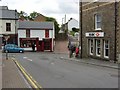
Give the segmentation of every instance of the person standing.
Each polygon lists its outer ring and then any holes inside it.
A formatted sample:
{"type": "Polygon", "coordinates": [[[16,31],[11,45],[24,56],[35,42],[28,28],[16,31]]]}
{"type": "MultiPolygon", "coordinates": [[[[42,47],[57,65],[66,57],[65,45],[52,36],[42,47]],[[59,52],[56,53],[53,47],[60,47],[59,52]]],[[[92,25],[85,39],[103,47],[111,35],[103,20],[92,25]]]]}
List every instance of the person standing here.
{"type": "Polygon", "coordinates": [[[32,50],[34,53],[35,49],[35,44],[33,42],[32,46],[32,50]]]}

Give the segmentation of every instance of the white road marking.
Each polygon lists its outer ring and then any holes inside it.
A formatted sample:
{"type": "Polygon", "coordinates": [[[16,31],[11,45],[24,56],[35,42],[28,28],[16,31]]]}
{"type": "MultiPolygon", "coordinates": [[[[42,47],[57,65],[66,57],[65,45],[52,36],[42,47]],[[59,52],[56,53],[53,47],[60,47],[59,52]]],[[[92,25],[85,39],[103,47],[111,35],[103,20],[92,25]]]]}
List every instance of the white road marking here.
{"type": "Polygon", "coordinates": [[[51,63],[53,65],[56,63],[51,63]]]}
{"type": "Polygon", "coordinates": [[[28,59],[26,60],[32,61],[32,59],[28,59]]]}
{"type": "Polygon", "coordinates": [[[27,57],[22,57],[25,59],[27,59],[27,57]]]}

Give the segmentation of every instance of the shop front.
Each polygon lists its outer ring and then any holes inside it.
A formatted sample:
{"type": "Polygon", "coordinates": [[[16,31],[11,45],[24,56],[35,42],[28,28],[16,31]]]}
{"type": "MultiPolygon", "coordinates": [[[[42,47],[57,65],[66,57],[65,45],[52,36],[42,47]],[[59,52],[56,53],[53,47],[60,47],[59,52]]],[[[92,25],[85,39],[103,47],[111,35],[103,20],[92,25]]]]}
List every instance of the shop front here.
{"type": "Polygon", "coordinates": [[[26,49],[24,50],[29,50],[27,51],[32,50],[32,44],[35,44],[35,50],[38,51],[39,51],[39,39],[37,38],[20,38],[20,47],[26,49]]]}
{"type": "Polygon", "coordinates": [[[110,38],[105,38],[104,33],[105,32],[87,32],[86,34],[88,49],[87,48],[88,54],[89,56],[95,58],[99,58],[109,60],[110,56],[110,38]]]}

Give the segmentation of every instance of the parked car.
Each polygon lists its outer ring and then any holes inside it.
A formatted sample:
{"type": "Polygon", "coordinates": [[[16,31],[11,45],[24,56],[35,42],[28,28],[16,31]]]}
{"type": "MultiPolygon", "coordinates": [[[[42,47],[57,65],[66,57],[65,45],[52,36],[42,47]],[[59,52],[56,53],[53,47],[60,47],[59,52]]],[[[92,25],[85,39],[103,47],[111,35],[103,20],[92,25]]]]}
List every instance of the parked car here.
{"type": "Polygon", "coordinates": [[[18,45],[12,44],[8,44],[4,46],[3,51],[6,52],[18,52],[23,53],[24,51],[24,49],[17,46],[18,45]]]}

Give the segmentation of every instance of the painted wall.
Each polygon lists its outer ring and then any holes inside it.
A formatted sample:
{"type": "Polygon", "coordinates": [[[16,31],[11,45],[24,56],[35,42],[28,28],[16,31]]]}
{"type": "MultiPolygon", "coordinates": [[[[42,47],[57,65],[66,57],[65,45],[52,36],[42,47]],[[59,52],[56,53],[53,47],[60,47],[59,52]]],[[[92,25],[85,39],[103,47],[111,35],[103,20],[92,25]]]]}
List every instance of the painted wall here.
{"type": "Polygon", "coordinates": [[[30,33],[30,37],[33,37],[31,38],[35,37],[39,37],[39,40],[42,40],[42,38],[45,38],[45,31],[43,30],[31,30],[30,33]]]}
{"type": "Polygon", "coordinates": [[[77,20],[73,19],[71,19],[68,23],[68,30],[71,31],[72,31],[72,27],[73,28],[76,27],[74,28],[79,28],[79,24],[77,20]]]}
{"type": "MultiPolygon", "coordinates": [[[[0,34],[15,34],[15,20],[0,20],[0,34]],[[6,23],[11,23],[11,31],[10,32],[6,32],[6,23]]],[[[17,23],[17,22],[16,21],[16,23],[17,23]]],[[[17,26],[17,25],[16,24],[16,26],[17,26]]]]}
{"type": "MultiPolygon", "coordinates": [[[[39,40],[43,40],[44,37],[45,39],[45,30],[30,30],[30,37],[33,38],[39,37],[39,40]]],[[[20,45],[20,41],[19,38],[26,38],[26,30],[18,30],[18,45],[20,45]]],[[[54,30],[49,30],[49,38],[53,38],[54,40],[54,30]]],[[[52,42],[53,44],[54,46],[54,42],[52,42]]]]}

